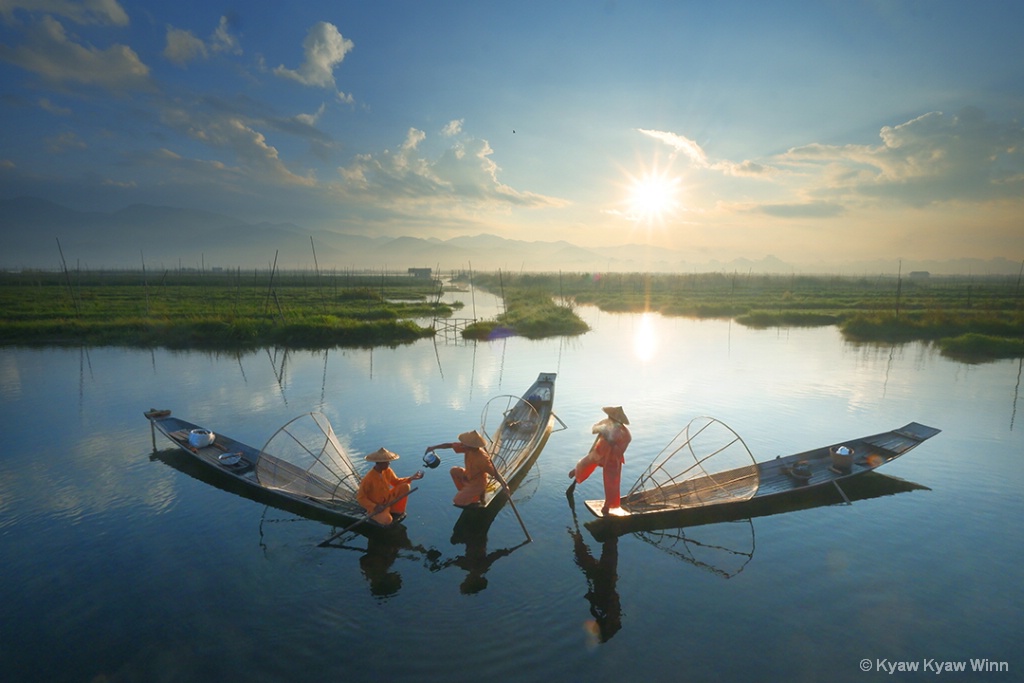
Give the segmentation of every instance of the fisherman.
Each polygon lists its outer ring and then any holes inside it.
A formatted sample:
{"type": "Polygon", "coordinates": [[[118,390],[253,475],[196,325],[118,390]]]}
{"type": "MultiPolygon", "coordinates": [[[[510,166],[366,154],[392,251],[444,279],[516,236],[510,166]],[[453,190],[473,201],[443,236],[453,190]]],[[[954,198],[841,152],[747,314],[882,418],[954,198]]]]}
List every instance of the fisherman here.
{"type": "Polygon", "coordinates": [[[629,422],[621,406],[610,406],[602,408],[607,417],[593,425],[591,433],[598,434],[590,450],[568,474],[573,481],[567,492],[570,496],[576,484],[585,481],[593,472],[596,467],[601,466],[603,470],[605,497],[602,515],[621,515],[625,513],[620,506],[620,490],[621,468],[624,461],[624,454],[631,440],[631,435],[627,426],[629,422]]]}
{"type": "Polygon", "coordinates": [[[426,449],[427,453],[443,447],[464,455],[464,467],[454,466],[450,472],[457,491],[452,503],[459,507],[465,507],[481,503],[488,483],[488,475],[494,476],[498,474],[488,453],[486,439],[477,431],[471,431],[460,434],[457,442],[439,444],[426,449]]]}
{"type": "Polygon", "coordinates": [[[357,500],[367,511],[373,521],[385,526],[392,524],[394,520],[403,518],[411,489],[411,482],[420,479],[425,475],[419,470],[409,477],[399,478],[390,466],[390,461],[397,460],[400,456],[382,447],[364,458],[375,465],[362,479],[357,495],[357,500]]]}

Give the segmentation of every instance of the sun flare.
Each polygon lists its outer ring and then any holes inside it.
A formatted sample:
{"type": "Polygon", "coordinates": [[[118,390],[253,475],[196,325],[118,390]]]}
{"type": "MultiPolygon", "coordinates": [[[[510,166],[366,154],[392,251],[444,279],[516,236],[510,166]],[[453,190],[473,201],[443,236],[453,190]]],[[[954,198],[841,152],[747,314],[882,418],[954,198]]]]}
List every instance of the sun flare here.
{"type": "Polygon", "coordinates": [[[629,188],[627,202],[629,216],[635,220],[650,221],[659,221],[678,210],[679,205],[680,177],[672,177],[665,173],[659,173],[651,172],[632,179],[629,188]]]}

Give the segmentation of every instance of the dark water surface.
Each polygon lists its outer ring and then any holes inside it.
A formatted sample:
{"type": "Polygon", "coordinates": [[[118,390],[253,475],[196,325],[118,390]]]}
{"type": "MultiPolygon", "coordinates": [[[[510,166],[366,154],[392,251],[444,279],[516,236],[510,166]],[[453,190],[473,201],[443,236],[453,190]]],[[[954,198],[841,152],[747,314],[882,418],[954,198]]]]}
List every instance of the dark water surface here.
{"type": "Polygon", "coordinates": [[[943,358],[925,344],[892,348],[846,345],[834,328],[755,331],[733,324],[582,311],[595,329],[579,339],[435,345],[429,340],[395,349],[289,353],[271,349],[239,356],[116,349],[0,349],[0,563],[0,681],[531,681],[894,680],[885,667],[916,665],[920,670],[899,680],[927,680],[938,663],[965,664],[967,673],[944,673],[941,680],[1023,680],[1023,460],[1019,361],[966,365],[943,358]],[[528,544],[510,508],[501,509],[484,537],[455,538],[449,451],[442,467],[428,472],[410,502],[406,538],[390,545],[354,535],[339,547],[316,547],[335,529],[210,485],[160,440],[155,456],[143,411],[154,406],[260,447],[289,418],[314,409],[326,412],[346,447],[357,457],[384,446],[403,455],[395,470],[411,474],[425,447],[476,427],[489,397],[523,392],[540,371],[558,372],[555,409],[569,429],[555,433],[514,499],[534,541],[528,544]],[[827,496],[803,509],[689,528],[597,539],[582,500],[603,497],[599,477],[577,487],[575,513],[566,499],[567,471],[591,443],[590,427],[606,404],[623,404],[634,433],[623,475],[624,490],[691,417],[716,416],[738,431],[758,460],[887,430],[915,420],[944,430],[858,488],[853,506],[827,496]],[[979,665],[1004,670],[971,673],[979,665]]]}

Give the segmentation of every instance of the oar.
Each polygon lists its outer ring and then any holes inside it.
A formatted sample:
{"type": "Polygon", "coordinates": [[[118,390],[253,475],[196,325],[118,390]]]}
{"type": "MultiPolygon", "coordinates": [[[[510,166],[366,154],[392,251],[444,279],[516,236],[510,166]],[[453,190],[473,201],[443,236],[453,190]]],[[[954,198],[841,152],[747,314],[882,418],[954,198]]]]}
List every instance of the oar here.
{"type": "Polygon", "coordinates": [[[494,469],[495,477],[504,489],[507,495],[509,503],[527,538],[527,542],[532,542],[532,538],[529,533],[514,503],[511,490],[507,483],[495,467],[494,469]]]}
{"type": "MultiPolygon", "coordinates": [[[[334,540],[340,537],[359,525],[363,523],[379,511],[378,510],[368,512],[356,521],[344,529],[318,544],[318,547],[324,547],[328,545],[334,540]]],[[[408,492],[397,498],[389,504],[389,507],[398,502],[417,490],[417,488],[411,488],[408,492]]]]}

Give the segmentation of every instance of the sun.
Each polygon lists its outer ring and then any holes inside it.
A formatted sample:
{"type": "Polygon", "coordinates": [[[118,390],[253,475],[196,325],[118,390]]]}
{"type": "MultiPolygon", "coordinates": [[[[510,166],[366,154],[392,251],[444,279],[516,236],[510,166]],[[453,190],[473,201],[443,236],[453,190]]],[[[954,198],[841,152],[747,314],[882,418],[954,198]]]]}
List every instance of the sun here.
{"type": "Polygon", "coordinates": [[[628,216],[634,220],[648,222],[662,221],[679,209],[680,178],[661,172],[652,171],[630,179],[626,203],[628,216]]]}

